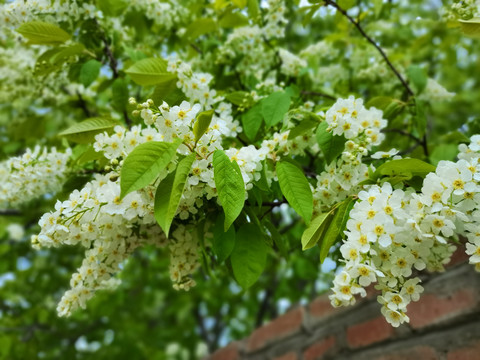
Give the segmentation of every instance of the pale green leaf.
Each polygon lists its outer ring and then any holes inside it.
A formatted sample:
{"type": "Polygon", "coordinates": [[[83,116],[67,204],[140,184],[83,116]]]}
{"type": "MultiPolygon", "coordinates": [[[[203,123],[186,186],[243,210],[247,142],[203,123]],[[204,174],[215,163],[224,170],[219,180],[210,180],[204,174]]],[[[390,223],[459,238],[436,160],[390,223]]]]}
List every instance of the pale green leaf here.
{"type": "Polygon", "coordinates": [[[331,218],[330,217],[331,213],[322,213],[313,219],[302,235],[301,239],[302,245],[302,249],[306,250],[316,245],[324,231],[326,226],[331,218]]]}
{"type": "Polygon", "coordinates": [[[243,208],[245,200],[245,186],[242,176],[238,172],[238,164],[233,164],[225,153],[221,150],[216,150],[213,155],[214,179],[220,201],[225,213],[225,217],[224,230],[227,231],[228,229],[238,216],[243,208]]]}
{"type": "Polygon", "coordinates": [[[18,29],[17,27],[17,32],[24,36],[24,37],[28,39],[30,44],[49,45],[58,45],[64,43],[72,37],[68,33],[56,25],[40,21],[29,21],[31,22],[23,23],[18,29]]]}
{"type": "Polygon", "coordinates": [[[134,82],[138,84],[143,86],[154,85],[166,82],[177,77],[175,76],[177,75],[167,72],[167,63],[164,59],[158,58],[146,58],[137,62],[130,67],[125,71],[131,78],[134,82]]]}
{"type": "Polygon", "coordinates": [[[115,126],[120,124],[117,121],[112,119],[95,117],[96,118],[90,118],[81,122],[75,124],[71,126],[67,129],[59,133],[59,136],[62,136],[71,141],[78,143],[91,143],[94,139],[95,135],[101,132],[111,129],[115,126]]]}
{"type": "Polygon", "coordinates": [[[279,161],[276,165],[276,170],[279,183],[282,192],[288,202],[292,207],[304,220],[308,224],[312,216],[313,210],[313,196],[308,182],[302,170],[290,162],[286,161],[279,161]]]}
{"type": "Polygon", "coordinates": [[[323,263],[328,254],[331,247],[335,244],[338,239],[340,239],[344,229],[349,216],[350,211],[354,204],[353,198],[349,197],[342,202],[339,206],[335,208],[333,217],[329,223],[328,227],[321,238],[320,247],[320,263],[323,263]]]}
{"type": "Polygon", "coordinates": [[[392,177],[401,177],[407,179],[409,179],[415,176],[425,177],[429,172],[435,172],[436,168],[435,166],[418,159],[412,158],[410,159],[404,159],[392,160],[385,163],[379,166],[376,170],[374,174],[374,178],[377,179],[382,176],[392,177]]]}
{"type": "Polygon", "coordinates": [[[462,30],[464,34],[471,37],[480,38],[480,18],[476,17],[468,20],[459,20],[460,25],[462,30]]]}
{"type": "Polygon", "coordinates": [[[175,156],[177,148],[181,144],[181,140],[177,139],[172,143],[169,143],[156,141],[152,141],[144,143],[136,147],[126,158],[122,167],[120,176],[121,198],[133,191],[138,190],[150,184],[158,175],[161,171],[165,169],[175,156]]]}
{"type": "Polygon", "coordinates": [[[198,114],[195,122],[193,128],[193,133],[195,137],[195,143],[197,143],[207,130],[211,122],[214,112],[213,108],[212,110],[203,111],[198,114]]]}

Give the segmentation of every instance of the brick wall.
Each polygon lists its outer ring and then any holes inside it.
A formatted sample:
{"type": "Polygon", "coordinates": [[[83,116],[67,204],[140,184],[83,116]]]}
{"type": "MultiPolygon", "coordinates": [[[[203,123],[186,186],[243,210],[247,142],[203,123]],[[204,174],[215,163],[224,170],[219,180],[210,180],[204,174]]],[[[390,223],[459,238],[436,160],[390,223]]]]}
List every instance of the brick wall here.
{"type": "Polygon", "coordinates": [[[466,256],[459,252],[454,257],[446,272],[427,276],[423,280],[424,292],[419,302],[409,304],[408,312],[410,323],[393,329],[383,318],[380,313],[380,304],[377,303],[375,290],[369,292],[369,296],[351,307],[335,309],[330,306],[327,295],[315,299],[310,305],[293,309],[282,316],[257,329],[246,339],[234,342],[212,354],[207,360],[312,360],[316,359],[361,360],[398,360],[402,359],[425,360],[435,359],[450,360],[480,360],[480,274],[475,273],[472,266],[466,263],[466,256]]]}

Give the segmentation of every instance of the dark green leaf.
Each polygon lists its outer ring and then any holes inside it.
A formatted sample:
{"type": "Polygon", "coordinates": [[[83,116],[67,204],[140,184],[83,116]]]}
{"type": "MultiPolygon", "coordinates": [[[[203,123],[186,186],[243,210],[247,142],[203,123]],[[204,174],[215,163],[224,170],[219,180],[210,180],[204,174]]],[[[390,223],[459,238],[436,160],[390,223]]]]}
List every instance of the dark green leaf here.
{"type": "Polygon", "coordinates": [[[224,230],[227,231],[243,209],[245,198],[245,186],[242,176],[238,172],[238,165],[234,162],[232,163],[227,155],[221,150],[216,150],[213,155],[214,178],[219,198],[225,214],[225,219],[224,230]]]}
{"type": "Polygon", "coordinates": [[[79,79],[80,83],[81,83],[86,87],[87,87],[95,81],[99,74],[102,66],[102,63],[94,59],[91,59],[82,65],[80,70],[79,79]]]}
{"type": "Polygon", "coordinates": [[[224,230],[224,225],[225,219],[224,214],[219,214],[216,221],[214,226],[213,233],[212,248],[217,257],[218,262],[221,263],[229,257],[233,250],[235,246],[235,241],[236,235],[234,226],[230,226],[226,233],[224,230]]]}
{"type": "Polygon", "coordinates": [[[231,264],[235,278],[242,288],[246,289],[253,285],[258,279],[265,268],[266,262],[267,248],[264,241],[262,233],[258,227],[251,223],[241,226],[236,235],[235,246],[231,255],[231,264]]]}

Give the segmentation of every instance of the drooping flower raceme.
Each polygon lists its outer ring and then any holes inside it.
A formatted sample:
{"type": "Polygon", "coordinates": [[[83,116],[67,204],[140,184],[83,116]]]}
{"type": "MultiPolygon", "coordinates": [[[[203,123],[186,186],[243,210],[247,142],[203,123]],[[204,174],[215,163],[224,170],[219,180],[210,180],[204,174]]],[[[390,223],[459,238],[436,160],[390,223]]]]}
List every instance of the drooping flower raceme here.
{"type": "Polygon", "coordinates": [[[355,302],[354,294],[365,296],[364,287],[377,281],[377,287],[382,293],[377,300],[383,305],[382,312],[388,322],[395,326],[410,321],[405,311],[408,304],[419,299],[419,295],[423,290],[418,277],[410,278],[414,270],[442,271],[456,247],[447,242],[448,238],[460,235],[466,236],[468,240],[466,253],[470,255],[470,261],[479,271],[480,255],[479,227],[480,189],[480,172],[478,144],[480,136],[472,136],[470,146],[461,146],[458,162],[443,161],[439,163],[435,172],[426,176],[420,194],[411,188],[403,189],[394,189],[387,181],[381,186],[374,185],[358,193],[358,199],[350,213],[346,233],[346,239],[340,249],[345,261],[344,269],[334,280],[333,294],[330,296],[333,306],[347,305],[355,302]]]}
{"type": "Polygon", "coordinates": [[[0,209],[10,207],[20,206],[47,193],[59,191],[66,177],[66,173],[68,169],[67,163],[71,153],[71,149],[67,149],[64,153],[58,151],[54,148],[49,149],[36,146],[33,150],[29,149],[21,156],[13,157],[0,163],[0,209]]]}

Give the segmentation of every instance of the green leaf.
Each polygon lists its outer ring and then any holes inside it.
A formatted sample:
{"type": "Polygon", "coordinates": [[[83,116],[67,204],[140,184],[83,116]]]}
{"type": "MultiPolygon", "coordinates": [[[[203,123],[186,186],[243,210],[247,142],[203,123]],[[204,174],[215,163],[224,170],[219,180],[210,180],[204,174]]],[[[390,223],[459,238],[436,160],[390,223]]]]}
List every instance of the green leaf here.
{"type": "Polygon", "coordinates": [[[345,10],[347,10],[351,8],[356,5],[356,0],[338,0],[338,5],[345,10]]]}
{"type": "Polygon", "coordinates": [[[154,211],[155,218],[157,222],[168,237],[171,224],[174,218],[178,208],[188,175],[190,173],[191,167],[195,159],[195,154],[190,154],[179,162],[175,171],[176,172],[171,173],[158,185],[155,196],[154,211]]]}
{"type": "Polygon", "coordinates": [[[225,213],[225,218],[224,229],[226,232],[241,212],[243,208],[245,200],[245,187],[243,179],[241,175],[238,171],[238,165],[235,161],[232,163],[227,155],[221,150],[216,150],[213,155],[214,179],[220,201],[225,213]]]}
{"type": "Polygon", "coordinates": [[[250,109],[250,110],[243,114],[242,118],[242,122],[243,130],[245,134],[250,141],[254,141],[255,138],[262,124],[263,119],[262,116],[262,109],[261,104],[257,104],[250,109]]]}
{"type": "Polygon", "coordinates": [[[181,140],[177,139],[172,143],[160,142],[156,141],[152,141],[144,143],[136,147],[126,158],[122,167],[120,176],[121,198],[125,197],[129,193],[133,191],[138,190],[150,184],[158,175],[161,171],[165,169],[175,156],[177,148],[181,144],[181,140]]]}
{"type": "Polygon", "coordinates": [[[431,154],[429,158],[433,165],[437,165],[439,161],[446,160],[450,161],[454,161],[454,160],[458,153],[458,145],[454,144],[451,144],[445,143],[435,147],[431,154]]]}
{"type": "Polygon", "coordinates": [[[290,97],[287,93],[283,92],[274,92],[266,98],[262,99],[261,104],[262,110],[261,108],[263,118],[264,118],[266,125],[270,127],[275,125],[282,121],[284,116],[287,112],[290,106],[290,97]]]}
{"type": "Polygon", "coordinates": [[[431,172],[435,172],[436,167],[421,160],[412,158],[413,159],[404,159],[392,160],[385,163],[379,166],[376,170],[374,174],[374,178],[377,179],[383,176],[392,177],[401,177],[406,179],[410,179],[414,176],[419,176],[424,178],[427,174],[431,172]]]}
{"type": "Polygon", "coordinates": [[[476,17],[468,20],[459,20],[460,25],[463,33],[468,36],[476,38],[480,38],[480,18],[476,17]]]}
{"type": "Polygon", "coordinates": [[[175,78],[177,75],[167,72],[167,63],[164,59],[158,58],[147,58],[139,61],[134,64],[125,71],[132,79],[136,83],[143,86],[154,85],[166,82],[175,78]]]}
{"type": "Polygon", "coordinates": [[[209,110],[201,112],[197,115],[197,118],[195,123],[193,127],[193,133],[195,137],[195,143],[197,143],[207,130],[211,122],[214,112],[213,108],[212,110],[209,110]]]}
{"type": "Polygon", "coordinates": [[[187,39],[193,40],[197,38],[202,35],[210,33],[215,32],[217,28],[217,23],[213,19],[209,18],[199,18],[201,19],[194,20],[187,28],[185,32],[187,39]]]}
{"type": "Polygon", "coordinates": [[[94,139],[95,135],[110,129],[119,124],[117,121],[112,119],[95,117],[96,118],[90,118],[79,123],[74,124],[67,129],[59,133],[59,136],[62,136],[71,141],[78,143],[91,143],[94,139]]]}
{"type": "Polygon", "coordinates": [[[253,285],[257,281],[264,269],[266,264],[267,247],[264,241],[262,233],[258,227],[251,223],[242,226],[237,232],[235,242],[235,246],[231,255],[231,263],[233,272],[236,279],[242,288],[246,289],[253,285]]]}
{"type": "Polygon", "coordinates": [[[302,135],[315,127],[319,124],[320,120],[315,114],[305,112],[301,115],[303,115],[303,120],[300,121],[299,124],[292,128],[289,133],[288,138],[290,140],[302,135]]]}
{"type": "Polygon", "coordinates": [[[302,245],[302,250],[306,250],[315,246],[320,239],[326,228],[326,227],[331,219],[331,213],[330,212],[326,213],[323,213],[314,218],[309,225],[305,230],[302,235],[301,239],[302,245]]]}
{"type": "Polygon", "coordinates": [[[121,78],[116,78],[112,85],[112,96],[111,103],[113,108],[119,112],[125,112],[129,97],[128,87],[128,83],[125,79],[121,78]]]}
{"type": "Polygon", "coordinates": [[[239,12],[234,12],[228,11],[220,18],[219,23],[219,25],[224,28],[233,28],[248,25],[248,20],[246,16],[239,12]]]}
{"type": "Polygon", "coordinates": [[[331,221],[323,236],[321,237],[320,250],[320,263],[323,263],[328,254],[331,247],[335,244],[338,239],[340,239],[345,228],[347,220],[348,220],[350,211],[354,204],[354,199],[350,197],[341,202],[337,208],[335,208],[335,212],[331,221]]]}
{"type": "Polygon", "coordinates": [[[302,170],[290,162],[282,160],[276,163],[276,170],[279,183],[282,192],[288,202],[292,207],[304,220],[308,224],[312,216],[313,210],[313,196],[308,182],[302,170]]]}
{"type": "Polygon", "coordinates": [[[83,44],[78,43],[74,43],[67,46],[59,46],[48,50],[41,55],[39,57],[36,62],[34,72],[34,76],[42,76],[61,69],[62,65],[67,62],[73,60],[75,56],[79,55],[83,52],[85,48],[83,44]]]}
{"type": "Polygon", "coordinates": [[[64,43],[72,37],[68,33],[56,25],[40,21],[30,21],[32,22],[23,23],[17,30],[18,34],[19,33],[29,40],[29,44],[50,45],[58,45],[64,43]]]}
{"type": "Polygon", "coordinates": [[[249,17],[255,21],[257,21],[258,16],[259,18],[260,10],[258,0],[247,0],[247,5],[249,17]]]}
{"type": "Polygon", "coordinates": [[[234,226],[230,226],[228,230],[225,233],[224,227],[225,218],[223,213],[220,213],[217,218],[213,229],[213,233],[212,248],[217,257],[218,262],[221,263],[227,259],[230,255],[234,249],[235,245],[236,234],[234,226]]]}
{"type": "Polygon", "coordinates": [[[118,16],[127,8],[128,4],[128,2],[124,0],[96,0],[96,4],[97,8],[101,10],[104,15],[111,16],[118,16]]]}
{"type": "Polygon", "coordinates": [[[334,136],[331,132],[327,132],[326,130],[328,126],[327,122],[322,122],[317,129],[316,135],[317,141],[324,155],[327,164],[329,164],[339,156],[343,152],[346,140],[343,136],[334,136]]]}
{"type": "Polygon", "coordinates": [[[424,89],[427,83],[428,78],[425,70],[420,67],[415,65],[411,65],[406,70],[408,78],[414,85],[417,90],[418,93],[421,93],[424,89]]]}
{"type": "Polygon", "coordinates": [[[94,59],[91,59],[82,65],[80,70],[79,79],[80,83],[81,83],[86,87],[87,87],[95,81],[99,74],[102,66],[102,63],[94,59]]]}
{"type": "Polygon", "coordinates": [[[287,258],[288,254],[287,244],[286,246],[285,241],[286,243],[284,236],[278,231],[277,227],[272,224],[269,220],[264,220],[264,224],[265,226],[268,230],[269,231],[272,238],[273,242],[278,249],[281,255],[285,258],[287,258]]]}
{"type": "Polygon", "coordinates": [[[242,105],[246,105],[244,103],[250,104],[254,100],[253,99],[249,92],[243,91],[236,91],[231,93],[230,93],[225,96],[226,100],[238,106],[242,105]]]}
{"type": "Polygon", "coordinates": [[[178,80],[175,76],[171,78],[166,78],[157,84],[151,97],[155,104],[160,104],[163,102],[161,101],[166,101],[169,105],[173,105],[169,102],[165,100],[175,91],[178,90],[176,84],[178,80]]]}

